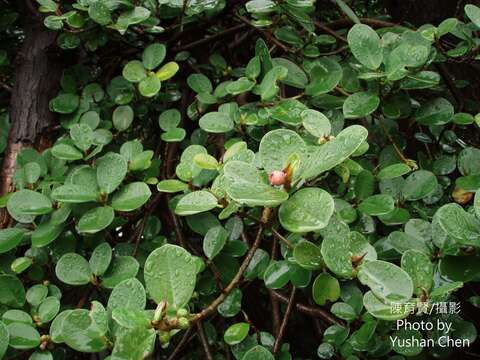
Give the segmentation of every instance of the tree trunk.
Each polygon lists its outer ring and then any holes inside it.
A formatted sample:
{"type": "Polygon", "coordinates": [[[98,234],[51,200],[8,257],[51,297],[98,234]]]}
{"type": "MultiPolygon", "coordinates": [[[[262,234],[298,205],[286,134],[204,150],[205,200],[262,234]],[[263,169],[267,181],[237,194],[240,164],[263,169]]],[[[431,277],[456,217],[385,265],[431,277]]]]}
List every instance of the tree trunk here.
{"type": "MultiPolygon", "coordinates": [[[[55,115],[49,111],[49,101],[57,92],[60,78],[62,74],[62,64],[59,58],[54,57],[54,47],[57,33],[47,30],[43,24],[43,17],[25,0],[25,10],[23,15],[25,34],[25,39],[20,51],[17,55],[15,62],[15,83],[11,93],[10,108],[10,116],[11,126],[0,179],[0,196],[13,190],[12,181],[18,152],[24,147],[33,146],[38,142],[40,136],[45,129],[52,125],[55,115]]],[[[4,228],[9,220],[5,210],[0,216],[0,228],[4,228]]]]}

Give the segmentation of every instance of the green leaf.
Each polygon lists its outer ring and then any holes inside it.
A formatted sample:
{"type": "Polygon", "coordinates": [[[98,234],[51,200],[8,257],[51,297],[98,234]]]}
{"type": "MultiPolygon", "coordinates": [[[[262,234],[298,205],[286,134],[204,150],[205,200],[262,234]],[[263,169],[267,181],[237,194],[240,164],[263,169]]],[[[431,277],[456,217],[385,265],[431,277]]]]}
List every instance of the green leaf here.
{"type": "Polygon", "coordinates": [[[80,219],[77,225],[77,229],[79,233],[93,234],[105,229],[111,224],[114,218],[114,210],[109,206],[101,206],[88,210],[80,219]]]}
{"type": "Polygon", "coordinates": [[[23,189],[11,195],[7,203],[7,210],[12,217],[19,222],[24,223],[31,223],[36,216],[50,213],[53,209],[50,199],[44,195],[31,190],[23,189]]]}
{"type": "Polygon", "coordinates": [[[279,90],[279,86],[277,84],[278,81],[286,78],[288,73],[288,69],[282,66],[277,65],[272,68],[267,72],[262,81],[259,85],[258,91],[262,101],[267,101],[271,99],[276,96],[279,90]]]}
{"type": "Polygon", "coordinates": [[[208,259],[212,260],[223,248],[225,246],[228,236],[228,232],[221,226],[217,226],[209,229],[204,238],[203,243],[203,250],[208,259]]]}
{"type": "Polygon", "coordinates": [[[131,329],[121,329],[118,334],[112,353],[111,358],[117,360],[131,360],[148,358],[150,353],[153,351],[157,332],[153,329],[149,329],[138,327],[131,329]]]}
{"type": "Polygon", "coordinates": [[[116,108],[113,112],[112,117],[112,121],[115,128],[119,131],[124,131],[128,129],[132,123],[134,117],[134,113],[131,107],[127,105],[123,105],[116,108]]]}
{"type": "Polygon", "coordinates": [[[113,260],[109,267],[102,277],[102,283],[101,283],[103,287],[111,289],[123,281],[127,279],[133,278],[137,275],[139,268],[139,263],[134,257],[130,256],[116,256],[113,260]]]}
{"type": "Polygon", "coordinates": [[[7,328],[10,340],[9,342],[9,346],[15,349],[21,350],[25,350],[32,349],[40,345],[40,335],[37,330],[33,327],[29,325],[15,322],[8,325],[7,328]]]}
{"type": "Polygon", "coordinates": [[[146,293],[144,288],[142,284],[138,279],[134,278],[129,278],[131,279],[124,280],[117,284],[113,289],[108,300],[107,308],[110,310],[120,309],[124,309],[143,310],[146,304],[146,293]]]}
{"type": "Polygon", "coordinates": [[[112,319],[116,321],[120,326],[130,329],[141,328],[147,329],[151,326],[151,322],[149,318],[144,310],[138,310],[119,307],[120,308],[115,308],[112,312],[112,319]]]}
{"type": "Polygon", "coordinates": [[[396,353],[410,357],[415,356],[419,354],[423,351],[423,347],[420,345],[423,341],[423,337],[421,333],[417,330],[409,329],[404,328],[396,331],[391,335],[391,339],[397,340],[392,344],[393,349],[396,353]],[[410,343],[411,345],[406,346],[410,343]]]}
{"type": "Polygon", "coordinates": [[[67,185],[62,185],[54,189],[51,195],[54,200],[66,203],[80,203],[87,202],[96,201],[99,194],[96,190],[86,186],[70,184],[65,184],[67,185]]]}
{"type": "Polygon", "coordinates": [[[83,158],[83,154],[77,149],[73,146],[65,143],[61,143],[53,146],[52,150],[52,154],[57,158],[61,160],[66,160],[71,161],[78,160],[83,158]]]}
{"type": "Polygon", "coordinates": [[[80,99],[78,95],[68,93],[64,93],[59,95],[50,101],[50,108],[55,112],[62,114],[69,114],[74,112],[78,108],[80,101],[80,99]]]}
{"type": "Polygon", "coordinates": [[[305,90],[305,95],[316,96],[330,92],[338,85],[342,78],[343,74],[342,68],[336,60],[327,57],[323,57],[314,61],[313,66],[309,72],[310,74],[310,81],[305,90]]]}
{"type": "Polygon", "coordinates": [[[54,296],[50,296],[46,298],[40,303],[38,310],[38,316],[42,324],[43,323],[48,323],[53,320],[58,313],[60,308],[60,303],[59,299],[54,296]]]}
{"type": "Polygon", "coordinates": [[[302,240],[295,245],[293,252],[293,256],[297,264],[304,268],[308,270],[317,270],[322,266],[323,262],[321,253],[321,249],[315,244],[309,241],[302,240]]]}
{"type": "Polygon", "coordinates": [[[327,273],[320,273],[316,278],[312,286],[312,297],[316,304],[321,305],[325,305],[327,301],[334,302],[340,297],[340,287],[339,283],[337,279],[331,275],[327,273]]]}
{"type": "Polygon", "coordinates": [[[111,262],[112,258],[112,249],[108,242],[103,242],[96,247],[93,252],[90,258],[89,262],[89,266],[93,274],[100,276],[104,274],[108,268],[111,262]]]}
{"type": "Polygon", "coordinates": [[[55,270],[56,275],[58,279],[67,284],[72,285],[84,285],[89,283],[91,279],[91,271],[88,261],[80,255],[75,253],[68,253],[63,255],[57,263],[55,270]]]}
{"type": "Polygon", "coordinates": [[[37,284],[29,288],[26,294],[26,299],[29,304],[36,307],[47,297],[48,293],[48,289],[45,285],[41,284],[37,284]]]}
{"type": "Polygon", "coordinates": [[[179,69],[179,65],[175,62],[168,62],[159,69],[155,74],[158,78],[161,81],[165,81],[171,78],[177,73],[179,69]]]}
{"type": "Polygon", "coordinates": [[[166,54],[166,48],[164,44],[155,43],[150,45],[143,51],[142,58],[142,62],[144,67],[149,70],[153,70],[159,66],[165,58],[166,54]]]}
{"type": "Polygon", "coordinates": [[[178,180],[172,179],[170,180],[164,180],[160,181],[157,185],[157,189],[159,192],[174,193],[183,191],[188,190],[188,184],[185,183],[178,180]]]}
{"type": "Polygon", "coordinates": [[[412,309],[405,305],[409,303],[396,302],[396,304],[399,304],[394,313],[392,310],[392,305],[384,303],[374,295],[372,291],[365,292],[363,299],[363,303],[366,309],[370,314],[379,319],[389,321],[393,321],[405,318],[410,315],[412,309]]]}
{"type": "Polygon", "coordinates": [[[228,93],[235,96],[246,92],[251,90],[254,86],[255,82],[251,80],[246,77],[242,77],[234,81],[229,83],[225,88],[228,93]]]}
{"type": "Polygon", "coordinates": [[[334,1],[345,15],[354,23],[356,24],[360,24],[361,22],[360,20],[352,9],[342,0],[334,0],[334,1]]]}
{"type": "Polygon", "coordinates": [[[346,303],[340,302],[336,302],[338,303],[333,304],[330,311],[336,316],[339,318],[350,322],[356,319],[357,316],[353,307],[346,303]]]}
{"type": "Polygon", "coordinates": [[[159,78],[155,75],[153,74],[154,75],[149,75],[145,78],[140,81],[139,86],[139,91],[142,96],[147,97],[149,98],[154,96],[157,95],[161,88],[161,82],[159,78]]]}
{"type": "Polygon", "coordinates": [[[303,111],[308,109],[305,104],[295,99],[288,99],[280,101],[270,109],[270,113],[272,118],[281,122],[288,125],[296,125],[300,124],[302,120],[301,115],[303,111]]]}
{"type": "Polygon", "coordinates": [[[364,127],[357,125],[353,125],[346,128],[339,133],[335,139],[329,141],[325,144],[314,148],[314,150],[308,153],[308,157],[303,164],[302,168],[304,169],[302,175],[301,175],[303,179],[311,179],[332,168],[341,163],[356,151],[367,138],[368,132],[364,127]]]}
{"type": "Polygon", "coordinates": [[[346,119],[353,119],[362,118],[367,116],[374,112],[378,107],[380,103],[380,98],[376,95],[371,93],[365,92],[358,92],[349,96],[345,101],[343,105],[343,113],[346,119]]]}
{"type": "Polygon", "coordinates": [[[41,247],[45,246],[49,244],[53,241],[60,235],[63,230],[64,226],[63,222],[57,225],[54,221],[50,220],[50,221],[40,224],[33,232],[31,238],[32,246],[37,247],[41,247]]]}
{"type": "Polygon", "coordinates": [[[411,249],[404,252],[401,259],[401,266],[410,276],[413,282],[414,288],[414,292],[417,296],[421,296],[425,292],[429,292],[433,284],[434,266],[427,255],[419,250],[411,249]]]}
{"type": "Polygon", "coordinates": [[[20,228],[8,228],[0,230],[0,254],[7,252],[15,248],[24,238],[25,230],[20,228]]]}
{"type": "Polygon", "coordinates": [[[262,166],[269,173],[286,168],[289,160],[292,154],[296,154],[300,155],[306,147],[304,140],[294,131],[287,129],[278,129],[269,132],[263,136],[259,146],[259,155],[262,166]]]}
{"type": "Polygon", "coordinates": [[[170,130],[166,132],[161,135],[161,139],[166,142],[178,142],[182,141],[185,137],[186,135],[186,131],[182,128],[176,128],[170,130]]]}
{"type": "Polygon", "coordinates": [[[435,214],[433,221],[438,223],[443,230],[460,244],[465,245],[469,245],[479,247],[480,245],[480,221],[473,215],[465,211],[460,205],[453,203],[449,203],[439,208],[435,214]]]}
{"type": "Polygon", "coordinates": [[[301,114],[303,127],[312,135],[316,137],[321,138],[328,136],[331,132],[331,124],[328,118],[322,113],[318,111],[311,109],[306,109],[301,114]]]}
{"type": "Polygon", "coordinates": [[[317,231],[327,226],[328,222],[334,211],[334,201],[330,194],[326,191],[319,188],[305,188],[298,191],[279,207],[279,219],[282,226],[290,232],[301,233],[313,231],[317,231]]]}
{"type": "Polygon", "coordinates": [[[112,201],[112,206],[114,210],[119,211],[124,211],[126,212],[135,210],[141,207],[148,201],[151,196],[151,192],[147,184],[143,182],[132,182],[125,186],[113,196],[112,201]]]}
{"type": "Polygon", "coordinates": [[[159,303],[164,300],[171,306],[178,309],[185,306],[189,301],[193,293],[195,287],[196,267],[192,257],[185,249],[175,245],[166,244],[155,250],[149,255],[145,263],[144,274],[146,287],[149,293],[155,302],[159,303]]]}
{"type": "Polygon", "coordinates": [[[123,77],[130,82],[135,83],[137,83],[147,77],[147,74],[145,69],[142,63],[138,60],[132,60],[127,63],[124,67],[122,73],[123,77]]]}
{"type": "Polygon", "coordinates": [[[102,192],[109,194],[113,192],[121,183],[125,177],[127,173],[128,167],[127,162],[124,157],[116,153],[109,152],[105,155],[97,160],[96,165],[97,181],[100,188],[102,192]]]}
{"type": "Polygon", "coordinates": [[[219,305],[217,309],[220,314],[224,317],[232,317],[238,314],[241,310],[242,304],[241,305],[242,299],[242,292],[239,288],[234,288],[226,297],[223,302],[219,305]]]}
{"type": "Polygon", "coordinates": [[[430,255],[431,251],[429,247],[426,242],[425,238],[421,236],[414,236],[404,232],[398,231],[392,231],[388,236],[388,242],[397,252],[401,254],[405,253],[408,249],[414,249],[422,252],[425,254],[430,255]]]}
{"type": "Polygon", "coordinates": [[[233,121],[228,114],[221,112],[209,112],[201,117],[199,121],[199,125],[201,129],[207,132],[212,133],[225,133],[234,129],[234,125],[233,121]]]}
{"type": "Polygon", "coordinates": [[[191,89],[197,93],[210,93],[213,91],[213,87],[211,82],[208,78],[208,77],[204,75],[199,73],[195,73],[188,76],[187,81],[187,83],[191,89]]]}
{"type": "Polygon", "coordinates": [[[9,334],[7,326],[1,321],[0,322],[0,358],[3,358],[7,350],[9,343],[9,334]]]}
{"type": "Polygon", "coordinates": [[[257,345],[248,350],[244,355],[242,359],[243,360],[273,360],[275,359],[273,355],[264,347],[259,345],[257,345]]]}
{"type": "Polygon", "coordinates": [[[381,65],[383,58],[383,50],[381,46],[380,39],[378,35],[372,28],[367,25],[361,24],[356,24],[349,30],[347,38],[350,49],[357,60],[366,67],[371,70],[376,70],[381,65]]]}
{"type": "Polygon", "coordinates": [[[272,60],[274,65],[281,66],[285,67],[288,71],[287,76],[280,81],[285,84],[296,88],[303,89],[307,86],[308,82],[308,78],[303,69],[293,62],[285,58],[274,58],[272,60]]]}
{"type": "Polygon", "coordinates": [[[94,134],[92,129],[86,124],[74,124],[70,129],[70,135],[76,147],[85,152],[85,151],[89,149],[93,142],[94,134]]]}
{"type": "Polygon", "coordinates": [[[398,302],[399,303],[409,301],[413,293],[413,283],[411,277],[403,270],[394,264],[384,261],[377,260],[365,262],[359,267],[358,276],[359,281],[370,288],[374,295],[386,303],[398,302]]]}
{"type": "Polygon", "coordinates": [[[437,98],[435,99],[423,104],[415,113],[415,117],[418,122],[423,125],[443,125],[449,123],[453,119],[454,113],[454,108],[452,104],[447,100],[443,98],[437,98]]]}
{"type": "Polygon", "coordinates": [[[391,195],[383,194],[379,194],[377,195],[373,195],[367,198],[359,204],[359,210],[368,215],[373,216],[377,216],[386,214],[394,210],[394,200],[391,195]]]}
{"type": "Polygon", "coordinates": [[[266,287],[272,289],[278,289],[282,288],[287,284],[290,279],[290,272],[291,268],[290,264],[286,261],[272,261],[265,271],[263,275],[264,282],[266,287]]]}
{"type": "Polygon", "coordinates": [[[476,6],[473,4],[467,4],[464,9],[467,16],[474,24],[477,28],[480,28],[480,8],[476,6]]]}
{"type": "Polygon", "coordinates": [[[249,330],[251,326],[247,323],[241,322],[242,323],[237,323],[232,325],[225,331],[224,336],[224,341],[229,345],[235,345],[241,343],[248,335],[249,330]]]}
{"type": "Polygon", "coordinates": [[[386,180],[396,178],[406,174],[410,172],[411,168],[407,165],[403,163],[396,163],[398,164],[393,164],[385,167],[377,173],[377,178],[381,180],[386,180]]]}
{"type": "Polygon", "coordinates": [[[191,215],[203,212],[208,211],[218,206],[217,199],[213,194],[208,191],[204,190],[200,190],[189,193],[182,197],[177,204],[175,209],[175,213],[182,216],[191,215]]]}
{"type": "Polygon", "coordinates": [[[64,319],[61,326],[62,336],[62,340],[71,348],[77,351],[88,353],[99,352],[103,350],[107,347],[107,340],[105,336],[105,330],[101,324],[97,323],[92,313],[84,309],[75,309],[67,314],[64,319]]]}
{"type": "Polygon", "coordinates": [[[26,296],[24,287],[22,283],[16,276],[2,274],[4,275],[0,275],[0,287],[2,290],[0,293],[0,304],[6,305],[10,307],[17,308],[21,308],[25,304],[26,296]]]}
{"type": "Polygon", "coordinates": [[[133,9],[122,12],[119,17],[117,21],[117,26],[119,26],[121,30],[126,29],[128,26],[140,23],[148,19],[150,15],[150,11],[143,7],[139,6],[135,6],[133,9]]]}
{"type": "Polygon", "coordinates": [[[437,189],[438,183],[437,179],[434,174],[428,171],[424,170],[419,170],[410,174],[406,179],[402,188],[402,192],[403,196],[406,200],[411,201],[419,200],[427,196],[433,192],[437,189]]]}
{"type": "Polygon", "coordinates": [[[96,1],[92,3],[91,4],[88,9],[88,14],[89,16],[92,20],[100,25],[107,25],[112,22],[110,11],[106,4],[104,2],[100,1],[96,1]]]}
{"type": "Polygon", "coordinates": [[[224,166],[224,175],[228,183],[226,189],[228,195],[236,202],[249,206],[263,206],[274,207],[279,205],[288,198],[288,194],[284,191],[273,187],[267,184],[265,179],[260,172],[251,164],[239,161],[231,160],[224,166]]]}
{"type": "Polygon", "coordinates": [[[163,111],[160,115],[158,119],[158,123],[161,129],[165,131],[173,130],[174,129],[180,124],[181,120],[181,116],[180,112],[176,109],[168,109],[170,110],[163,111]]]}

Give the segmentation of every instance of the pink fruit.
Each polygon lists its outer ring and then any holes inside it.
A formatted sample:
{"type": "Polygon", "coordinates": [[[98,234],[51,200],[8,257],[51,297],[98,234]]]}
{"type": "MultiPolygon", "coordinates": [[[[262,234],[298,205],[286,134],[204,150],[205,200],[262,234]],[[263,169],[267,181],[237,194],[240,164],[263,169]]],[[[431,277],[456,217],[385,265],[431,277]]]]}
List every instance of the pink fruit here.
{"type": "Polygon", "coordinates": [[[271,185],[284,185],[286,182],[287,178],[287,174],[282,171],[273,171],[269,176],[269,181],[271,185]]]}

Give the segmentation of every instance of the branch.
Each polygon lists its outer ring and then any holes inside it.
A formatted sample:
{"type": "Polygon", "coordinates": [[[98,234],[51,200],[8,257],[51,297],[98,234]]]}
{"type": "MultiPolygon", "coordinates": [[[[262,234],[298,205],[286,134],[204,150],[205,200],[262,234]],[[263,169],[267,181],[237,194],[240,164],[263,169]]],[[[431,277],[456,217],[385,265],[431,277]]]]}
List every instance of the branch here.
{"type": "Polygon", "coordinates": [[[188,328],[185,332],[179,343],[177,345],[174,350],[168,358],[167,360],[172,360],[176,359],[183,347],[191,338],[189,338],[190,333],[193,331],[192,328],[188,328]]]}
{"type": "Polygon", "coordinates": [[[280,348],[287,324],[292,310],[294,305],[294,301],[296,290],[295,286],[294,288],[293,286],[290,296],[283,320],[282,321],[279,332],[274,344],[273,351],[274,355],[277,355],[280,348]]]}
{"type": "Polygon", "coordinates": [[[270,219],[272,212],[272,208],[264,208],[262,215],[262,222],[258,229],[256,237],[254,242],[243,261],[238,271],[234,277],[231,281],[219,296],[209,305],[199,313],[195,314],[190,320],[191,323],[195,323],[204,319],[213,313],[216,309],[224,300],[233,289],[237,287],[255,252],[258,248],[261,242],[263,233],[265,226],[270,219]]]}
{"type": "MultiPolygon", "coordinates": [[[[319,307],[310,306],[300,303],[296,303],[295,306],[298,311],[310,316],[320,318],[330,324],[335,324],[343,326],[343,323],[337,319],[328,312],[319,307]]],[[[290,298],[274,290],[271,290],[271,293],[278,299],[282,302],[288,304],[290,298]]]]}
{"type": "Polygon", "coordinates": [[[245,24],[239,24],[235,26],[234,26],[219,33],[199,40],[193,42],[182,46],[178,46],[173,48],[173,51],[178,52],[188,50],[208,43],[217,40],[226,36],[232,33],[235,33],[247,27],[247,25],[245,24]]]}
{"type": "Polygon", "coordinates": [[[200,321],[196,323],[197,328],[197,332],[199,336],[205,355],[205,359],[209,360],[213,360],[213,356],[212,356],[211,352],[206,335],[204,331],[203,325],[201,321],[200,321]]]}

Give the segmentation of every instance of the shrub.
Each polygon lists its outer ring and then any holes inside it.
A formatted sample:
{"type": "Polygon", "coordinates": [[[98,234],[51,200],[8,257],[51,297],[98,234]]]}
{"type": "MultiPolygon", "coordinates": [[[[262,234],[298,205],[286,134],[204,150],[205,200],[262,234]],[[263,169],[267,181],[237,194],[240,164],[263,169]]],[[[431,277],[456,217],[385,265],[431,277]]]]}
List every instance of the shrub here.
{"type": "Polygon", "coordinates": [[[461,78],[461,67],[477,65],[480,8],[468,3],[463,15],[416,27],[390,19],[382,1],[364,2],[369,8],[337,0],[327,5],[310,0],[192,1],[165,0],[119,1],[87,0],[65,1],[37,0],[38,4],[8,5],[0,29],[5,44],[0,60],[7,100],[2,105],[0,148],[4,158],[1,206],[4,212],[0,234],[0,358],[61,359],[71,356],[85,359],[90,352],[111,360],[166,359],[231,359],[244,360],[330,358],[348,359],[458,358],[474,353],[476,310],[480,303],[475,284],[480,278],[480,194],[479,104],[469,88],[475,77],[461,78]],[[44,24],[27,32],[29,18],[44,24]],[[37,64],[30,70],[20,62],[37,64]]]}

